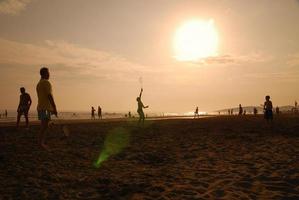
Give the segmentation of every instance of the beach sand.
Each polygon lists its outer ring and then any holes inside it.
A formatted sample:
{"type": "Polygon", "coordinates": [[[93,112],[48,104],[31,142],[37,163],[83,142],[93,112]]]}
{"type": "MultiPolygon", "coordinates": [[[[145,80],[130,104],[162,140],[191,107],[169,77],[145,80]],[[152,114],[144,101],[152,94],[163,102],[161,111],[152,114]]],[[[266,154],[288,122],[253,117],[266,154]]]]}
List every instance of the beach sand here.
{"type": "Polygon", "coordinates": [[[52,126],[47,141],[52,151],[48,152],[37,146],[37,135],[39,128],[36,124],[28,130],[22,128],[17,130],[13,127],[4,126],[0,128],[0,199],[134,199],[176,199],[180,200],[207,199],[299,199],[299,117],[291,116],[280,116],[275,118],[273,126],[269,126],[261,116],[220,116],[195,120],[187,119],[175,119],[147,121],[144,128],[138,128],[135,121],[109,121],[88,123],[80,121],[66,125],[71,135],[65,137],[62,133],[65,128],[58,124],[52,126]],[[100,154],[103,161],[100,165],[95,164],[100,154]]]}

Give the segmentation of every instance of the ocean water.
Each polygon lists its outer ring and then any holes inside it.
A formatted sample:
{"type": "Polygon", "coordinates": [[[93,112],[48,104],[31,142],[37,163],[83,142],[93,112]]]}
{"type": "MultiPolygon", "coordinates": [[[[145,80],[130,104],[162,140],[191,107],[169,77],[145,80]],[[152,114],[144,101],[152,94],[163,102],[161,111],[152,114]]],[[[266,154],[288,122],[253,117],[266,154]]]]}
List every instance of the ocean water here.
{"type": "MultiPolygon", "coordinates": [[[[69,120],[84,119],[91,119],[91,114],[90,112],[78,111],[69,111],[67,112],[60,112],[58,113],[58,117],[57,119],[69,120]]],[[[158,118],[167,117],[180,117],[178,116],[187,117],[193,117],[194,113],[192,112],[178,113],[170,112],[166,113],[158,112],[156,113],[145,113],[147,118],[148,117],[158,118]]],[[[128,117],[128,113],[120,112],[105,112],[103,113],[102,114],[102,118],[105,119],[109,119],[124,118],[128,117]]],[[[9,122],[16,121],[17,117],[17,112],[15,111],[8,110],[8,115],[6,118],[4,115],[4,111],[0,111],[1,116],[0,118],[0,122],[9,122]]],[[[29,113],[29,121],[34,121],[38,120],[37,112],[36,111],[32,111],[30,112],[29,113]]],[[[138,114],[137,113],[133,113],[130,115],[134,118],[138,118],[138,114]]],[[[20,121],[25,121],[24,116],[22,116],[20,121]]],[[[198,113],[201,115],[205,115],[208,113],[201,112],[203,113],[198,113]]],[[[94,118],[98,119],[97,112],[94,118]]],[[[53,114],[52,119],[56,120],[56,118],[53,114]]]]}

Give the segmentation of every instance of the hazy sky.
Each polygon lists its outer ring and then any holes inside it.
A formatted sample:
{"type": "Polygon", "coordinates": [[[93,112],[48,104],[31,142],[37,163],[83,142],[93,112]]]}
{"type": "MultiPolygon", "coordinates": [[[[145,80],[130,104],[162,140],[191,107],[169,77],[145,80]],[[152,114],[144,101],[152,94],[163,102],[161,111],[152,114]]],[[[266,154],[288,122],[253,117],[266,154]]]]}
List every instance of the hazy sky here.
{"type": "Polygon", "coordinates": [[[47,66],[50,70],[55,99],[59,110],[89,110],[91,106],[101,105],[104,111],[136,111],[136,100],[141,86],[140,77],[142,77],[144,90],[143,101],[145,105],[150,105],[149,112],[184,112],[193,111],[197,105],[201,111],[207,111],[236,106],[241,102],[244,106],[263,104],[265,94],[271,96],[274,106],[292,104],[299,96],[299,0],[208,0],[104,0],[0,0],[0,75],[1,79],[0,90],[1,94],[0,109],[16,109],[19,98],[19,87],[24,86],[31,95],[34,101],[32,109],[36,109],[36,85],[39,80],[39,70],[42,65],[47,66]],[[197,62],[179,62],[174,57],[174,35],[181,25],[192,19],[207,20],[213,19],[219,37],[218,56],[207,58],[197,62]]]}

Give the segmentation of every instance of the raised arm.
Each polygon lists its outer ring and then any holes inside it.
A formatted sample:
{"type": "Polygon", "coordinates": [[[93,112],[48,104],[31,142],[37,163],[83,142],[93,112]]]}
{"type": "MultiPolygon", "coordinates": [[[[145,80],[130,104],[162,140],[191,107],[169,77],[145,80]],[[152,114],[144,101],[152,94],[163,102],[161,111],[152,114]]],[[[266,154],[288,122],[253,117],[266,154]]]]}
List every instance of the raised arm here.
{"type": "Polygon", "coordinates": [[[143,89],[142,87],[140,93],[139,98],[141,98],[143,90],[143,89]]]}

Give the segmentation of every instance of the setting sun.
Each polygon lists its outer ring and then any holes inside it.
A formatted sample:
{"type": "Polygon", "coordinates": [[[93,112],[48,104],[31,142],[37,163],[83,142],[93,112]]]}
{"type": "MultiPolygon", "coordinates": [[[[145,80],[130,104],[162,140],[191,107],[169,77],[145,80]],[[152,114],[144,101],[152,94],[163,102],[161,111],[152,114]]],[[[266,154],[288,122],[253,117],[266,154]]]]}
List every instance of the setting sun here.
{"type": "Polygon", "coordinates": [[[204,21],[202,20],[193,20],[185,23],[176,31],[174,42],[175,58],[180,61],[196,61],[203,58],[211,56],[215,56],[217,53],[218,41],[218,37],[217,32],[214,26],[213,20],[204,21]]]}

